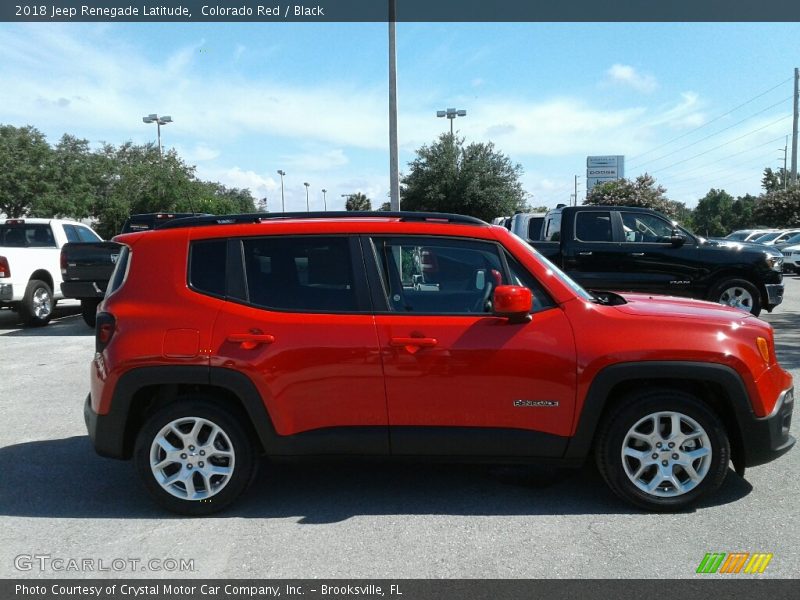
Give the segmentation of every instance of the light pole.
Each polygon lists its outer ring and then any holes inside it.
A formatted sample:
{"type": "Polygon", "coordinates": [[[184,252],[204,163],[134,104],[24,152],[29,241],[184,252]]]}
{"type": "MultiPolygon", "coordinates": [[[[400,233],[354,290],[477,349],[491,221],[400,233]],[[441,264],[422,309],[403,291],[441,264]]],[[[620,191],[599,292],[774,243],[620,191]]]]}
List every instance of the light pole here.
{"type": "Polygon", "coordinates": [[[162,150],[160,128],[163,125],[173,122],[171,116],[164,116],[160,117],[154,113],[149,115],[142,118],[142,121],[147,124],[155,122],[157,125],[158,145],[160,159],[162,156],[162,150]]]}
{"type": "Polygon", "coordinates": [[[282,212],[285,212],[284,190],[284,179],[283,179],[286,173],[283,170],[279,170],[276,172],[280,175],[281,179],[281,192],[282,208],[282,212]]]}
{"type": "Polygon", "coordinates": [[[323,188],[322,190],[321,190],[323,194],[324,210],[326,213],[327,209],[326,196],[327,190],[323,188]]]}
{"type": "Polygon", "coordinates": [[[454,132],[453,129],[453,122],[456,117],[465,117],[467,113],[466,110],[462,110],[453,108],[448,108],[445,110],[441,110],[437,111],[437,117],[443,118],[445,117],[450,120],[450,132],[452,137],[454,132]]]}
{"type": "Polygon", "coordinates": [[[308,182],[304,182],[304,184],[302,184],[306,187],[307,207],[307,212],[310,212],[309,197],[309,189],[310,185],[308,182]]]}

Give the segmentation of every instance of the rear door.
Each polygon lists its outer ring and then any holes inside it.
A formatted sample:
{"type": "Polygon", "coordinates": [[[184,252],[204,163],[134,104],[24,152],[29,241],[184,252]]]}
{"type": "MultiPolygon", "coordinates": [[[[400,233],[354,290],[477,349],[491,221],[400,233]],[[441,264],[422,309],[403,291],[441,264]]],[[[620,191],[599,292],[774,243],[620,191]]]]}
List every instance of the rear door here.
{"type": "Polygon", "coordinates": [[[212,346],[212,365],[243,372],[255,383],[268,410],[277,434],[283,436],[287,454],[384,454],[388,452],[387,416],[383,372],[358,239],[345,236],[308,236],[249,237],[229,242],[227,257],[228,279],[227,299],[215,322],[212,346]]]}
{"type": "Polygon", "coordinates": [[[570,431],[575,395],[575,350],[572,331],[564,314],[525,271],[496,243],[449,238],[383,236],[366,240],[369,250],[366,254],[371,268],[379,343],[385,371],[392,453],[399,455],[498,456],[560,456],[570,431]],[[492,291],[499,285],[511,283],[529,286],[534,294],[531,323],[514,324],[491,314],[492,291]]]}
{"type": "Polygon", "coordinates": [[[562,244],[562,258],[564,270],[587,289],[618,289],[621,282],[620,256],[623,251],[621,245],[614,237],[615,222],[611,211],[579,211],[574,214],[574,229],[568,240],[562,244]]]}

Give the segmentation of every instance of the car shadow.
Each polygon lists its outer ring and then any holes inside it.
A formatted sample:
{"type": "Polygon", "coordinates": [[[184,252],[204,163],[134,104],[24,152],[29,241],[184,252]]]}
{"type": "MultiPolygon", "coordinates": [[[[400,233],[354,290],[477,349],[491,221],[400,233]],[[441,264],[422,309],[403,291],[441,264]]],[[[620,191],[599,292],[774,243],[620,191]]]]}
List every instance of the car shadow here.
{"type": "Polygon", "coordinates": [[[0,336],[19,337],[47,337],[70,336],[94,336],[94,329],[87,326],[81,316],[81,310],[79,305],[68,305],[63,307],[59,305],[55,309],[53,317],[48,325],[40,327],[27,327],[22,324],[18,314],[9,310],[0,311],[0,336]]]}
{"type": "MultiPolygon", "coordinates": [[[[644,514],[615,497],[592,466],[576,470],[523,466],[462,465],[376,461],[340,462],[264,463],[250,490],[233,506],[217,516],[224,518],[299,518],[299,524],[317,524],[341,522],[355,516],[427,514],[484,516],[613,514],[644,514]]],[[[0,464],[4,465],[0,483],[0,511],[1,515],[52,518],[179,518],[160,509],[149,498],[130,463],[101,458],[95,454],[88,436],[79,436],[61,439],[27,442],[0,448],[0,464]]],[[[722,488],[691,510],[734,502],[748,495],[753,487],[731,470],[722,488]]]]}

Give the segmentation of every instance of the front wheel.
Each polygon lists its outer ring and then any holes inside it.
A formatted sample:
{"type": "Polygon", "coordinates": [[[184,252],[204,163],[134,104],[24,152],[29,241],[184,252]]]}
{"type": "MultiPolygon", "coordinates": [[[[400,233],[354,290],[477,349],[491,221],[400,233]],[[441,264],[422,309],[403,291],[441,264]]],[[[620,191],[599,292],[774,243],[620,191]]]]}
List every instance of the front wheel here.
{"type": "Polygon", "coordinates": [[[749,312],[755,316],[759,315],[761,311],[761,296],[756,286],[747,280],[741,279],[727,279],[716,285],[712,291],[709,298],[712,301],[725,305],[734,307],[749,312]]]}
{"type": "Polygon", "coordinates": [[[701,496],[713,492],[721,485],[726,475],[730,458],[730,445],[725,429],[718,416],[699,399],[689,394],[675,390],[656,390],[630,396],[604,420],[600,430],[596,450],[596,458],[599,469],[610,488],[623,499],[641,508],[658,512],[681,510],[693,503],[701,496]]]}
{"type": "Polygon", "coordinates": [[[146,421],[137,438],[134,454],[135,466],[146,488],[158,503],[170,511],[185,515],[200,516],[220,511],[229,505],[247,488],[255,473],[257,462],[253,443],[236,418],[207,400],[182,399],[160,410],[146,421]]]}

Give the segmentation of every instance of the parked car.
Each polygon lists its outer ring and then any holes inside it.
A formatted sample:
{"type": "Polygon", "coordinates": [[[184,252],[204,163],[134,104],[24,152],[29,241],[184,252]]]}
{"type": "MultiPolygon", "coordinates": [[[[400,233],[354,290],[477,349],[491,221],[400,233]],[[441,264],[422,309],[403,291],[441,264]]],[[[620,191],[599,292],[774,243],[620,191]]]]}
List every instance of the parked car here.
{"type": "Polygon", "coordinates": [[[777,230],[762,234],[752,239],[753,242],[766,245],[774,245],[783,241],[784,241],[796,233],[800,232],[800,230],[777,230]]]}
{"type": "MultiPolygon", "coordinates": [[[[60,267],[63,280],[61,290],[64,297],[80,299],[82,316],[87,325],[91,327],[95,327],[97,306],[105,293],[110,277],[120,253],[121,246],[114,241],[98,243],[94,240],[87,243],[84,239],[79,243],[73,239],[61,249],[60,267]]],[[[174,219],[196,216],[195,213],[148,213],[133,215],[127,219],[123,225],[121,233],[148,231],[174,219]]]]}
{"type": "Polygon", "coordinates": [[[61,248],[69,242],[82,241],[92,243],[102,240],[91,228],[75,221],[55,219],[27,218],[0,219],[0,307],[10,308],[18,312],[24,324],[31,326],[43,326],[50,321],[56,302],[63,297],[60,289],[61,273],[59,261],[61,248]]]}
{"type": "Polygon", "coordinates": [[[721,239],[733,241],[749,242],[760,236],[778,230],[772,229],[746,229],[735,231],[721,239]]]}
{"type": "Polygon", "coordinates": [[[84,414],[90,438],[100,455],[133,461],[145,487],[163,507],[182,514],[203,515],[225,508],[247,488],[262,455],[274,460],[322,455],[449,459],[455,461],[534,462],[577,467],[592,455],[610,488],[625,500],[651,511],[681,510],[721,486],[732,460],[738,472],[775,459],[795,444],[789,430],[793,401],[792,377],[777,364],[771,325],[741,311],[702,301],[637,294],[590,294],[514,234],[470,217],[423,213],[366,212],[237,215],[176,220],[155,231],[120,236],[121,253],[97,317],[96,344],[84,414]]]}
{"type": "Polygon", "coordinates": [[[541,240],[542,226],[544,222],[545,213],[517,213],[511,219],[510,225],[509,229],[515,234],[525,240],[532,241],[541,240]]]}
{"type": "Polygon", "coordinates": [[[578,206],[557,208],[548,212],[545,220],[543,241],[531,242],[534,247],[562,268],[580,284],[593,290],[636,291],[683,296],[709,300],[746,310],[758,317],[763,308],[770,311],[783,301],[782,269],[783,257],[779,251],[767,246],[742,242],[711,243],[690,233],[657,212],[648,209],[617,206],[578,206]]]}
{"type": "Polygon", "coordinates": [[[800,273],[800,243],[795,245],[784,247],[782,250],[784,258],[784,267],[786,271],[791,272],[800,273]]]}

